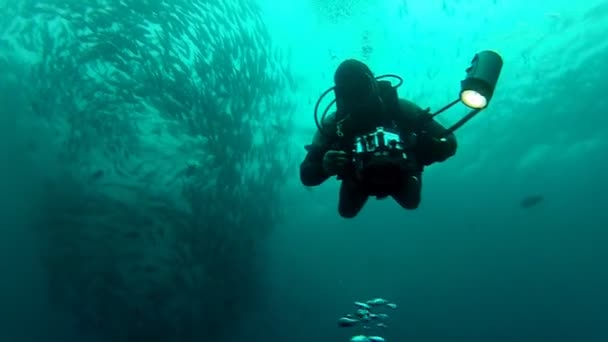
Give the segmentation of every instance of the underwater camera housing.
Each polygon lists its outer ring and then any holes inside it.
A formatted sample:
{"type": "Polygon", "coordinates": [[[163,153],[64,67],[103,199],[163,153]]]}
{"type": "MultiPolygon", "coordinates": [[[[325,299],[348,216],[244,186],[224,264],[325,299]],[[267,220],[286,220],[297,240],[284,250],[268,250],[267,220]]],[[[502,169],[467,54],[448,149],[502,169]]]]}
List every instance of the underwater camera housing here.
{"type": "Polygon", "coordinates": [[[357,171],[362,172],[369,167],[382,164],[383,166],[392,165],[398,167],[403,161],[407,160],[408,145],[402,139],[399,132],[388,130],[383,127],[377,127],[376,130],[370,133],[356,137],[353,145],[352,156],[354,165],[357,171]]]}
{"type": "Polygon", "coordinates": [[[386,130],[382,127],[377,127],[375,131],[366,135],[358,136],[355,140],[353,151],[353,155],[363,155],[387,153],[395,154],[396,153],[400,153],[405,154],[405,144],[402,140],[398,132],[393,132],[386,130]]]}

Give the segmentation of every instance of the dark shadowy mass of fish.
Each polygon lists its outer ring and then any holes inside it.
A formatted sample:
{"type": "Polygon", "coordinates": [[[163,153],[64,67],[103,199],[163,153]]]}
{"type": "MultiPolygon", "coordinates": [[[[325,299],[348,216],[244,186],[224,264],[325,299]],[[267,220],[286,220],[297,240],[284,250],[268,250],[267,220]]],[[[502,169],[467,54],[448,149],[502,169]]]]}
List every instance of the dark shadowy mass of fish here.
{"type": "Polygon", "coordinates": [[[112,341],[207,341],[231,326],[256,296],[259,268],[256,259],[259,242],[280,219],[277,203],[280,189],[287,176],[288,144],[277,143],[288,136],[294,106],[291,93],[295,86],[282,51],[273,45],[255,2],[246,0],[221,1],[189,0],[156,1],[142,0],[103,1],[31,0],[10,2],[0,15],[0,83],[26,98],[27,108],[2,110],[20,119],[21,125],[30,131],[28,157],[46,162],[40,167],[46,177],[37,232],[47,241],[44,252],[54,304],[71,311],[79,319],[80,329],[112,341]]]}

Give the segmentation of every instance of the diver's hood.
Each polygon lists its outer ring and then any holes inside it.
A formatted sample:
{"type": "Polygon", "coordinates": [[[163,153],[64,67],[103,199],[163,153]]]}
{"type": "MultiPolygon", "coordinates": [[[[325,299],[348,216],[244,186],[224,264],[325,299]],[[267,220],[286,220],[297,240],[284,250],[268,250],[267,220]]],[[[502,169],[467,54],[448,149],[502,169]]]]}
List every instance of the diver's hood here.
{"type": "Polygon", "coordinates": [[[356,60],[351,59],[343,62],[337,69],[334,76],[334,90],[338,111],[348,111],[366,105],[377,93],[376,80],[368,66],[361,62],[356,60]]]}
{"type": "MultiPolygon", "coordinates": [[[[315,105],[314,112],[314,120],[318,130],[322,135],[333,134],[324,130],[324,124],[325,118],[333,104],[335,103],[337,108],[337,115],[338,117],[345,112],[345,107],[350,101],[346,101],[349,97],[345,94],[353,94],[350,92],[344,93],[344,90],[348,88],[334,86],[328,89],[321,94],[315,105]],[[321,117],[318,116],[319,108],[324,97],[332,91],[334,91],[336,98],[329,103],[322,112],[321,117]]],[[[398,88],[403,84],[403,80],[400,76],[393,74],[387,74],[379,76],[373,78],[378,88],[382,88],[379,80],[385,78],[389,77],[397,79],[399,82],[395,85],[391,85],[390,82],[387,82],[388,87],[392,89],[389,89],[396,94],[398,88]]],[[[340,81],[336,83],[343,85],[340,81]]]]}

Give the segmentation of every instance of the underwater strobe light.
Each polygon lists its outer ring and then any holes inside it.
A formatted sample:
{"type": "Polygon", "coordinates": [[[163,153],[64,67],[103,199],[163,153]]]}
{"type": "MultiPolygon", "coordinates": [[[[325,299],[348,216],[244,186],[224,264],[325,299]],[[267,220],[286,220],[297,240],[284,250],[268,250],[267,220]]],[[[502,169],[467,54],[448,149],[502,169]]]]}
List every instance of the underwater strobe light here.
{"type": "Polygon", "coordinates": [[[496,53],[492,51],[483,51],[475,55],[471,63],[470,67],[466,69],[467,76],[461,83],[460,100],[468,107],[474,109],[483,109],[487,106],[491,99],[501,71],[503,63],[502,58],[496,53]]]}
{"type": "Polygon", "coordinates": [[[435,117],[459,102],[461,102],[473,110],[445,131],[445,135],[449,135],[466,123],[482,110],[487,107],[493,95],[503,64],[502,58],[495,52],[486,50],[476,54],[473,59],[470,66],[466,69],[467,77],[461,81],[461,88],[459,98],[450,103],[432,115],[431,118],[435,117]]]}

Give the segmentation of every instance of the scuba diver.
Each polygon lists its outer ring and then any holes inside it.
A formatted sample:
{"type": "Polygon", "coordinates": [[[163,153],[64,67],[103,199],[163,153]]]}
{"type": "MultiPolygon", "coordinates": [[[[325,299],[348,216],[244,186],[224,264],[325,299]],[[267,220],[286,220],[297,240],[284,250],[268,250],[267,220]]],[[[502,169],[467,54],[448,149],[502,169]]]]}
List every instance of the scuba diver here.
{"type": "Polygon", "coordinates": [[[300,167],[300,178],[303,185],[310,187],[319,185],[335,175],[340,182],[338,212],[344,218],[354,218],[360,212],[370,196],[382,199],[390,196],[404,209],[417,209],[421,200],[423,167],[446,160],[456,154],[457,142],[453,133],[433,119],[429,109],[423,109],[414,103],[398,96],[397,89],[388,81],[380,81],[363,62],[353,59],[348,59],[341,63],[335,71],[333,88],[326,91],[317,103],[317,108],[322,98],[333,89],[335,95],[336,111],[326,116],[327,109],[320,122],[315,118],[318,129],[310,145],[305,146],[307,153],[300,167]]]}

